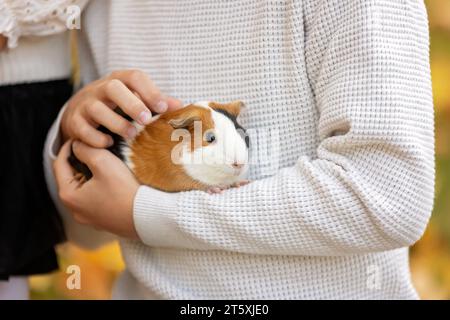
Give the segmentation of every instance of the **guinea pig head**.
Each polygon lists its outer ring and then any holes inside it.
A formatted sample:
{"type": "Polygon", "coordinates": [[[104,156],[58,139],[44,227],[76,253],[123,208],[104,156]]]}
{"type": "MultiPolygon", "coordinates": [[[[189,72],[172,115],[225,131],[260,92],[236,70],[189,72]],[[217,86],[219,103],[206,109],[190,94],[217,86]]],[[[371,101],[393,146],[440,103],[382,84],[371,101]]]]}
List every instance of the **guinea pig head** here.
{"type": "Polygon", "coordinates": [[[200,102],[189,105],[175,112],[167,122],[173,127],[172,139],[182,136],[184,141],[177,145],[179,154],[178,163],[191,178],[205,185],[212,186],[228,186],[244,180],[248,169],[248,146],[249,142],[244,129],[240,126],[236,120],[243,106],[242,102],[237,101],[225,104],[213,102],[200,102]]]}

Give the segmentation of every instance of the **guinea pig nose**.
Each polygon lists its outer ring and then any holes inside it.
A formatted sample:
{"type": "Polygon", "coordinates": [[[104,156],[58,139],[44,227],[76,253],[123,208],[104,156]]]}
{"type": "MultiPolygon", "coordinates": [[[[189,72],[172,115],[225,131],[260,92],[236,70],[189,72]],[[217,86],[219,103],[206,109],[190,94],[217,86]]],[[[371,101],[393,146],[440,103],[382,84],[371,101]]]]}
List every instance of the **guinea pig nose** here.
{"type": "Polygon", "coordinates": [[[245,164],[240,164],[236,162],[235,161],[232,165],[233,168],[237,169],[241,169],[244,165],[245,164]]]}

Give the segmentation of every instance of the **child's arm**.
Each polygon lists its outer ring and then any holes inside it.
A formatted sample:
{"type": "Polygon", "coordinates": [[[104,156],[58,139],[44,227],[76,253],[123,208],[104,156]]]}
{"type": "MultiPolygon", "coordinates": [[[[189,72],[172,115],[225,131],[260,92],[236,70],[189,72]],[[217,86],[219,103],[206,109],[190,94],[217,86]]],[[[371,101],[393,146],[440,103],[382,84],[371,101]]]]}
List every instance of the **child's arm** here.
{"type": "Polygon", "coordinates": [[[62,108],[58,117],[48,134],[48,137],[43,151],[45,176],[48,188],[51,196],[59,212],[63,222],[66,235],[68,240],[82,247],[90,249],[95,249],[111,242],[117,239],[116,235],[106,232],[97,230],[90,226],[87,226],[77,223],[60,201],[54,175],[52,173],[52,166],[53,162],[56,157],[57,150],[53,150],[60,145],[60,141],[59,126],[62,114],[64,113],[65,108],[62,108]]]}
{"type": "Polygon", "coordinates": [[[45,36],[63,32],[68,29],[73,19],[78,16],[82,9],[86,4],[88,0],[57,0],[42,2],[44,1],[6,0],[0,0],[0,33],[3,37],[0,40],[0,51],[2,48],[2,42],[6,41],[9,48],[17,47],[19,38],[25,36],[45,36]]]}

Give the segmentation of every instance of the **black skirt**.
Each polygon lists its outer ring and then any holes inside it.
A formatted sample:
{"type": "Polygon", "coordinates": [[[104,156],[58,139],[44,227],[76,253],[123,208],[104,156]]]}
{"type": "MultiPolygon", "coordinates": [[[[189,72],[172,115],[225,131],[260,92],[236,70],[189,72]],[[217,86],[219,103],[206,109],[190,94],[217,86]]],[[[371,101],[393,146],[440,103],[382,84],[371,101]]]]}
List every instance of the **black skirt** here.
{"type": "Polygon", "coordinates": [[[54,246],[65,239],[61,221],[49,195],[45,181],[43,166],[43,148],[47,133],[51,125],[57,116],[60,109],[72,94],[72,86],[68,80],[59,80],[49,82],[4,86],[0,86],[0,268],[0,280],[4,280],[13,275],[28,275],[45,273],[55,270],[58,266],[54,246]]]}

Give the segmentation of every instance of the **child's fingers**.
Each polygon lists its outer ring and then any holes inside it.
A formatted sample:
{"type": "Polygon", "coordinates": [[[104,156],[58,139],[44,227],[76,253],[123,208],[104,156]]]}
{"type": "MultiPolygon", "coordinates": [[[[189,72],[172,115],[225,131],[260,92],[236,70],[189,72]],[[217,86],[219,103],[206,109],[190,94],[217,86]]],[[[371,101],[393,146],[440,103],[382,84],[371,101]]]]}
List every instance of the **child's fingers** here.
{"type": "Polygon", "coordinates": [[[113,140],[111,136],[100,131],[93,127],[87,120],[82,117],[78,117],[74,122],[74,126],[73,130],[77,138],[82,141],[94,147],[99,148],[105,148],[110,146],[113,144],[113,140]]]}
{"type": "Polygon", "coordinates": [[[105,149],[94,148],[90,146],[79,141],[74,141],[72,148],[75,155],[82,163],[86,164],[93,174],[95,176],[101,175],[105,170],[107,171],[110,166],[111,162],[120,161],[117,157],[115,157],[112,153],[105,149]]]}
{"type": "Polygon", "coordinates": [[[107,81],[104,86],[105,98],[109,100],[119,107],[128,115],[133,119],[139,123],[143,125],[148,124],[152,116],[151,112],[141,99],[140,99],[121,81],[117,79],[113,79],[107,81]]]}
{"type": "Polygon", "coordinates": [[[56,159],[53,164],[54,173],[55,175],[56,181],[60,190],[66,185],[72,181],[74,176],[73,171],[68,161],[68,157],[70,156],[72,140],[68,140],[61,148],[56,159]]]}
{"type": "Polygon", "coordinates": [[[171,97],[167,97],[166,99],[168,106],[168,110],[170,111],[179,109],[183,107],[183,104],[181,100],[171,97]]]}
{"type": "Polygon", "coordinates": [[[148,75],[144,72],[140,70],[124,70],[118,72],[119,79],[132,91],[137,92],[140,97],[145,104],[152,110],[158,113],[164,113],[167,109],[167,102],[162,95],[160,91],[148,75]]]}
{"type": "Polygon", "coordinates": [[[87,107],[89,115],[88,115],[94,122],[107,128],[111,131],[127,139],[133,139],[137,132],[135,127],[128,121],[123,117],[111,109],[106,105],[99,101],[96,102],[89,107],[87,107]]]}

